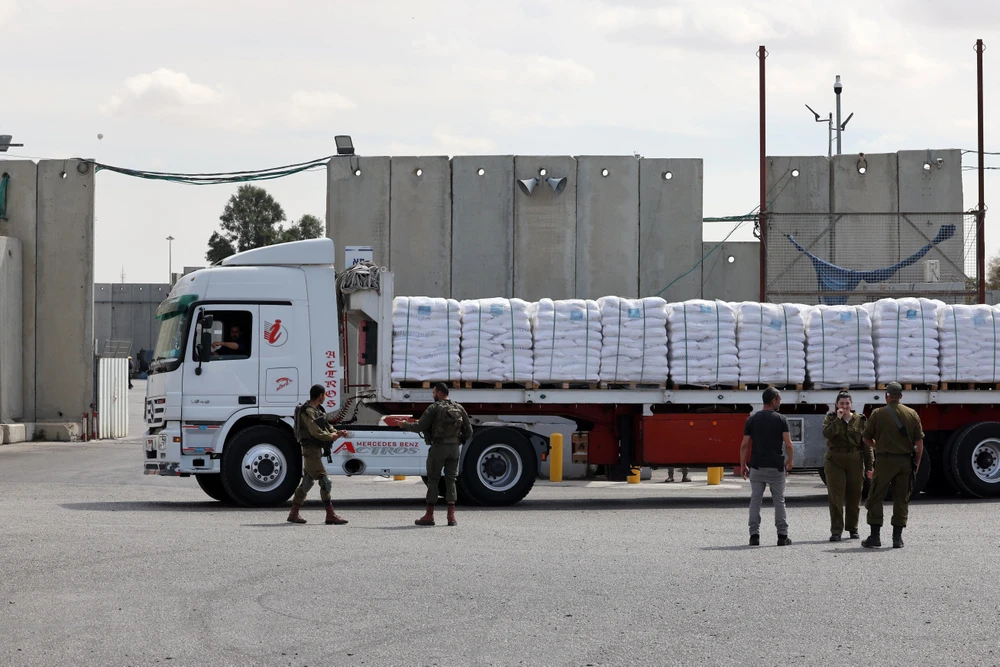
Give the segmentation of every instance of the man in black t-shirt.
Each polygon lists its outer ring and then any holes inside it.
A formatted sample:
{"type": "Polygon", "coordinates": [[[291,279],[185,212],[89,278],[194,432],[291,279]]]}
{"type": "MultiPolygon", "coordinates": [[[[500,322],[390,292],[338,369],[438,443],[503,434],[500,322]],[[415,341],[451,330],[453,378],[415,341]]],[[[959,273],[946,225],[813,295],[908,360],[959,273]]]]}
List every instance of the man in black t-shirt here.
{"type": "Polygon", "coordinates": [[[746,422],[740,452],[740,464],[744,479],[749,478],[752,490],[749,514],[750,546],[759,546],[760,509],[765,488],[769,486],[775,511],[775,524],[778,535],[778,546],[790,545],[784,495],[786,474],[793,466],[793,447],[786,418],[777,411],[781,401],[780,392],[771,386],[763,391],[763,409],[751,415],[746,422]]]}

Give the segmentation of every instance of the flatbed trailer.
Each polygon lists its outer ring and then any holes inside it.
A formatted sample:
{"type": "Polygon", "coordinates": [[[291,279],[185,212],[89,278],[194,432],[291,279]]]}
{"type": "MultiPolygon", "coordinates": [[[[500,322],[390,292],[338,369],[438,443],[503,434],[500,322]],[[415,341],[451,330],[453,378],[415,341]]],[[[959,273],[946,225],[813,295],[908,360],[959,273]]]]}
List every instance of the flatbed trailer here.
{"type": "MultiPolygon", "coordinates": [[[[336,444],[327,471],[335,475],[423,475],[427,447],[418,435],[401,430],[392,416],[418,416],[433,400],[431,382],[393,382],[391,374],[393,275],[385,271],[368,288],[338,288],[332,240],[321,238],[246,251],[181,279],[157,313],[162,323],[147,390],[144,470],[148,474],[195,477],[210,496],[247,505],[274,505],[287,502],[301,474],[301,456],[290,430],[295,405],[307,400],[309,387],[319,382],[328,389],[323,403],[350,436],[336,444]],[[219,323],[247,328],[251,342],[246,357],[217,359],[199,352],[220,341],[219,323]],[[354,425],[348,418],[359,404],[387,417],[378,425],[354,425]]],[[[451,397],[465,406],[474,422],[474,435],[463,447],[458,486],[465,501],[488,505],[513,504],[527,496],[549,451],[548,436],[531,428],[539,418],[559,417],[574,424],[569,453],[601,474],[622,480],[637,466],[737,466],[745,419],[762,406],[762,389],[731,387],[681,388],[666,384],[612,386],[605,384],[471,383],[447,378],[451,397]]],[[[913,489],[985,498],[1000,495],[1000,391],[993,385],[981,388],[907,387],[903,402],[921,414],[927,450],[913,489]]],[[[797,470],[821,471],[825,452],[821,423],[834,406],[838,389],[797,385],[782,389],[781,411],[789,419],[797,470]]],[[[868,414],[885,401],[880,387],[851,387],[855,409],[868,414]]]]}

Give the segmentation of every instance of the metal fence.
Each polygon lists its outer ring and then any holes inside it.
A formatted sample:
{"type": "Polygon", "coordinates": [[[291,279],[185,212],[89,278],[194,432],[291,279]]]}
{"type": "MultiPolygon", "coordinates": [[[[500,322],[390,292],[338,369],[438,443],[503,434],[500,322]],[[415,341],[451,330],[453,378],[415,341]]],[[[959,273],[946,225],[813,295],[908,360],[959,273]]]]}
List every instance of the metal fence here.
{"type": "Polygon", "coordinates": [[[767,301],[813,304],[857,304],[889,297],[916,296],[938,299],[947,303],[976,303],[976,213],[840,213],[798,214],[778,213],[767,215],[765,293],[767,301]]]}

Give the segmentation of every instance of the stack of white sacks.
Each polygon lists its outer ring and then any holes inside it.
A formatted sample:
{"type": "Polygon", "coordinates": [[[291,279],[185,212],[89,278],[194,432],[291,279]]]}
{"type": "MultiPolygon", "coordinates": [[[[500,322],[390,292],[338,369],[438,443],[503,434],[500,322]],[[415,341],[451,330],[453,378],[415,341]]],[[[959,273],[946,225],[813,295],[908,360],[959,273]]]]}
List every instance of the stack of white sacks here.
{"type": "Polygon", "coordinates": [[[807,375],[816,387],[871,386],[875,384],[874,352],[871,316],[865,308],[858,306],[831,306],[821,305],[810,308],[806,316],[807,353],[806,357],[807,375]]]}
{"type": "Polygon", "coordinates": [[[667,329],[667,304],[665,300],[655,297],[634,300],[615,297],[603,297],[597,301],[600,311],[602,326],[602,342],[600,372],[600,381],[607,383],[666,383],[669,373],[667,329]]]}
{"type": "Polygon", "coordinates": [[[668,305],[669,364],[673,383],[682,385],[711,386],[719,385],[733,386],[739,383],[739,363],[736,342],[736,317],[734,309],[727,303],[720,301],[693,300],[668,305]]]}
{"type": "Polygon", "coordinates": [[[974,382],[993,383],[1000,382],[1000,311],[997,307],[985,305],[945,305],[938,309],[938,321],[940,344],[940,359],[941,382],[974,382]]]}
{"type": "Polygon", "coordinates": [[[530,314],[531,304],[520,299],[491,298],[461,301],[461,376],[463,380],[475,382],[510,382],[527,383],[532,381],[534,370],[530,314]]]}
{"type": "Polygon", "coordinates": [[[873,335],[875,355],[876,379],[878,383],[900,382],[905,383],[936,383],[940,382],[939,355],[938,310],[945,305],[939,301],[921,298],[902,298],[898,299],[883,299],[864,307],[872,313],[873,335]]]}
{"type": "Polygon", "coordinates": [[[396,297],[393,302],[393,336],[392,381],[445,381],[461,379],[460,347],[461,339],[461,311],[459,302],[452,299],[421,297],[396,297]]]}
{"type": "Polygon", "coordinates": [[[739,362],[739,381],[743,384],[768,384],[783,385],[804,383],[806,367],[805,321],[802,313],[810,307],[791,304],[781,304],[745,302],[736,305],[737,317],[736,333],[739,362]]]}
{"type": "Polygon", "coordinates": [[[534,379],[535,383],[566,382],[598,382],[600,378],[602,347],[601,312],[597,302],[592,300],[561,300],[543,299],[532,306],[532,323],[534,342],[534,379]]]}

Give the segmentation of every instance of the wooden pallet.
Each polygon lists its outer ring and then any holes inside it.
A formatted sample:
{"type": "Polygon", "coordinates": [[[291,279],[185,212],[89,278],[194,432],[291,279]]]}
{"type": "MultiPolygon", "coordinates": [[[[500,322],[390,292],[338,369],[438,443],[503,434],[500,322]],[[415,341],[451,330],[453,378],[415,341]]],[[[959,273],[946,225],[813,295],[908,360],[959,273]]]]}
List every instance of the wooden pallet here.
{"type": "MultiPolygon", "coordinates": [[[[926,390],[934,391],[938,390],[939,384],[923,383],[902,383],[903,391],[926,390]]],[[[876,388],[880,390],[885,390],[887,383],[879,383],[876,388]]]]}
{"type": "Polygon", "coordinates": [[[439,382],[443,382],[451,388],[456,389],[460,388],[462,382],[458,381],[404,381],[400,382],[392,382],[392,389],[430,389],[439,382]]]}
{"type": "Polygon", "coordinates": [[[674,391],[685,391],[689,390],[696,391],[738,390],[738,385],[720,385],[704,386],[673,384],[671,389],[674,391]]]}
{"type": "Polygon", "coordinates": [[[804,387],[804,383],[800,383],[781,385],[771,384],[749,383],[744,384],[742,382],[739,386],[739,390],[747,390],[762,391],[770,386],[780,391],[786,390],[791,391],[802,391],[804,387]]]}
{"type": "Polygon", "coordinates": [[[553,382],[551,383],[540,383],[537,388],[556,390],[561,389],[563,390],[576,389],[595,390],[600,388],[600,383],[578,382],[553,382]]]}
{"type": "Polygon", "coordinates": [[[608,389],[623,390],[635,390],[639,389],[658,390],[664,390],[666,387],[666,383],[627,382],[623,383],[607,382],[601,382],[599,385],[600,389],[604,390],[608,389]]]}
{"type": "Polygon", "coordinates": [[[955,382],[945,382],[940,384],[940,388],[943,390],[970,390],[989,391],[1000,390],[1000,383],[983,383],[955,382]]]}
{"type": "Polygon", "coordinates": [[[538,388],[538,384],[533,382],[498,382],[464,381],[461,383],[463,389],[515,389],[532,390],[538,388]]]}

